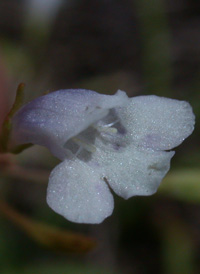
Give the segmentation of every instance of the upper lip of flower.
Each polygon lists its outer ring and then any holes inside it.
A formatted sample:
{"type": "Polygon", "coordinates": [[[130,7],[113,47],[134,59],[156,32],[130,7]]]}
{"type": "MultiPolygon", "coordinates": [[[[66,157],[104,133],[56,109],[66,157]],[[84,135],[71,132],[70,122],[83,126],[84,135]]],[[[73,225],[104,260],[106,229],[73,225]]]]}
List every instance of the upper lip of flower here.
{"type": "Polygon", "coordinates": [[[128,102],[128,98],[124,92],[119,91],[113,96],[104,95],[88,90],[61,90],[38,98],[26,105],[17,113],[13,119],[13,138],[16,143],[34,143],[48,147],[53,154],[63,161],[67,156],[63,147],[68,140],[82,132],[90,126],[106,116],[111,108],[118,106],[125,106],[128,102]]]}
{"type": "Polygon", "coordinates": [[[154,193],[170,167],[170,159],[175,155],[173,151],[166,152],[181,143],[194,129],[194,116],[189,103],[155,96],[141,96],[128,99],[124,92],[120,91],[113,96],[101,95],[91,91],[80,90],[75,93],[71,91],[58,91],[30,103],[20,110],[14,118],[13,137],[20,143],[30,142],[46,146],[50,149],[52,153],[64,161],[51,172],[47,193],[47,202],[55,211],[72,221],[87,223],[99,223],[111,214],[114,206],[113,198],[109,190],[108,185],[120,196],[127,198],[136,195],[149,195],[154,193]]]}

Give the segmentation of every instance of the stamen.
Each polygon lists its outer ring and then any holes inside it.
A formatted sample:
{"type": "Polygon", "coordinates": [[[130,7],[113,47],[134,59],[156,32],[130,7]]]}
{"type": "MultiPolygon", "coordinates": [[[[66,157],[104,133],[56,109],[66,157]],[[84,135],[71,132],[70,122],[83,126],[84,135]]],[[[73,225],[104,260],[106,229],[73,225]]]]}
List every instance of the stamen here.
{"type": "Polygon", "coordinates": [[[81,145],[76,152],[74,156],[76,157],[80,154],[83,149],[83,147],[81,145]]]}
{"type": "Polygon", "coordinates": [[[120,119],[115,120],[114,122],[107,124],[104,125],[104,127],[111,127],[120,121],[119,120],[120,119]]]}
{"type": "Polygon", "coordinates": [[[77,137],[73,137],[71,140],[75,142],[75,143],[89,152],[90,152],[92,153],[96,151],[96,147],[92,145],[85,142],[85,141],[78,138],[77,137]]]}
{"type": "Polygon", "coordinates": [[[112,127],[108,127],[108,125],[102,126],[93,125],[92,127],[99,131],[99,132],[103,132],[113,134],[114,132],[114,134],[118,132],[117,128],[112,127]]]}
{"type": "Polygon", "coordinates": [[[98,126],[97,129],[98,130],[102,132],[108,133],[112,133],[110,134],[114,133],[114,134],[118,132],[117,129],[118,128],[110,127],[98,126]]]}

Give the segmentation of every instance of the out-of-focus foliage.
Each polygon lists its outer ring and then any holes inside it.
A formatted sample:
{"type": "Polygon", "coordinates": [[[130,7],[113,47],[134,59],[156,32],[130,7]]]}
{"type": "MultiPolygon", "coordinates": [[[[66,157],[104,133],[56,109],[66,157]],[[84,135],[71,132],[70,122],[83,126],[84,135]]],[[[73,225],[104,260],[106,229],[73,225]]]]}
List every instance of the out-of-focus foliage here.
{"type": "Polygon", "coordinates": [[[83,235],[66,231],[53,227],[49,225],[34,221],[19,213],[8,205],[6,202],[2,201],[0,203],[0,210],[4,217],[11,221],[20,228],[24,231],[32,238],[42,245],[56,251],[66,252],[70,252],[83,253],[88,251],[96,245],[94,240],[88,237],[84,237],[83,235]]]}
{"type": "MultiPolygon", "coordinates": [[[[126,90],[130,96],[153,93],[159,95],[188,101],[193,106],[197,121],[194,133],[176,152],[176,157],[172,162],[172,169],[164,180],[157,194],[151,197],[136,197],[125,201],[116,197],[116,208],[113,216],[98,226],[72,224],[50,210],[45,203],[46,188],[49,172],[57,162],[44,148],[33,147],[16,156],[5,154],[0,156],[0,197],[5,200],[19,216],[28,216],[32,233],[24,232],[23,228],[13,220],[8,221],[4,212],[0,212],[0,233],[0,272],[4,274],[21,273],[137,273],[182,273],[200,273],[200,160],[199,156],[200,80],[200,58],[199,38],[200,28],[200,5],[199,1],[179,0],[175,1],[153,0],[121,0],[117,1],[79,0],[60,1],[54,12],[47,8],[48,19],[41,21],[41,9],[37,11],[37,4],[32,9],[29,1],[0,0],[0,123],[2,123],[14,101],[16,88],[20,82],[26,83],[25,102],[44,93],[63,88],[85,88],[104,93],[113,93],[118,89],[126,90]],[[87,255],[76,255],[45,248],[37,244],[40,240],[46,247],[51,244],[56,231],[69,231],[74,235],[83,235],[96,240],[97,244],[87,255]],[[56,229],[50,230],[42,223],[47,223],[56,229]],[[38,228],[39,234],[33,232],[34,225],[38,228]]],[[[59,240],[64,244],[64,237],[58,236],[59,240]]],[[[64,250],[69,251],[73,244],[64,250]]]]}
{"type": "Polygon", "coordinates": [[[88,264],[78,264],[80,265],[69,263],[71,264],[61,264],[59,263],[55,265],[56,264],[49,264],[36,266],[31,265],[23,268],[19,268],[15,270],[10,270],[2,272],[2,274],[15,274],[21,272],[19,273],[26,274],[36,274],[34,273],[42,274],[46,273],[50,274],[61,273],[65,274],[72,273],[80,274],[84,273],[91,274],[114,274],[114,272],[102,267],[97,268],[88,264]]]}
{"type": "Polygon", "coordinates": [[[159,190],[159,193],[163,193],[175,198],[179,200],[187,202],[200,203],[200,170],[196,169],[192,168],[194,169],[187,169],[174,171],[169,173],[165,179],[163,181],[159,190]]]}

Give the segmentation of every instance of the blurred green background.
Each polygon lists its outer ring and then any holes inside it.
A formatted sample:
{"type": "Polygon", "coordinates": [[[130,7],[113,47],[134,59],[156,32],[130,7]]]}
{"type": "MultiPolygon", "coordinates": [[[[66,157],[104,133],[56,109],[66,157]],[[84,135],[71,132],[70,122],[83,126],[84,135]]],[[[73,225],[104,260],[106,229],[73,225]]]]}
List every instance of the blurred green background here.
{"type": "Polygon", "coordinates": [[[0,155],[0,187],[1,199],[6,200],[8,204],[0,203],[0,273],[5,274],[19,273],[26,274],[44,273],[53,274],[111,273],[140,274],[147,273],[182,274],[200,273],[200,176],[199,137],[200,127],[198,122],[200,114],[200,2],[196,0],[74,0],[0,0],[0,124],[14,100],[17,85],[22,81],[26,84],[26,102],[45,92],[70,88],[88,88],[102,93],[113,94],[118,89],[124,90],[131,96],[154,94],[189,101],[193,107],[197,120],[195,132],[176,150],[171,169],[156,194],[150,197],[134,197],[126,201],[115,195],[115,209],[112,216],[99,225],[82,225],[70,223],[50,210],[46,204],[46,188],[49,172],[58,162],[46,149],[35,146],[17,156],[0,155]]]}

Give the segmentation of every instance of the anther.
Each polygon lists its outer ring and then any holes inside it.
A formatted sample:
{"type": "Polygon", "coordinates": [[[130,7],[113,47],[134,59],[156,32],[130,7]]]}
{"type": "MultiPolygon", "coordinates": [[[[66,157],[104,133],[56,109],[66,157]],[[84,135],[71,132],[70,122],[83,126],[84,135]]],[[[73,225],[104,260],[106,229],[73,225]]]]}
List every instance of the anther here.
{"type": "Polygon", "coordinates": [[[115,134],[118,132],[117,129],[118,128],[112,127],[108,127],[107,125],[105,126],[101,126],[93,125],[93,129],[94,127],[97,131],[106,133],[115,134]]]}
{"type": "Polygon", "coordinates": [[[80,139],[76,137],[73,137],[71,140],[81,147],[83,148],[89,152],[93,153],[94,152],[96,151],[96,147],[92,145],[87,143],[83,140],[80,139]]]}

